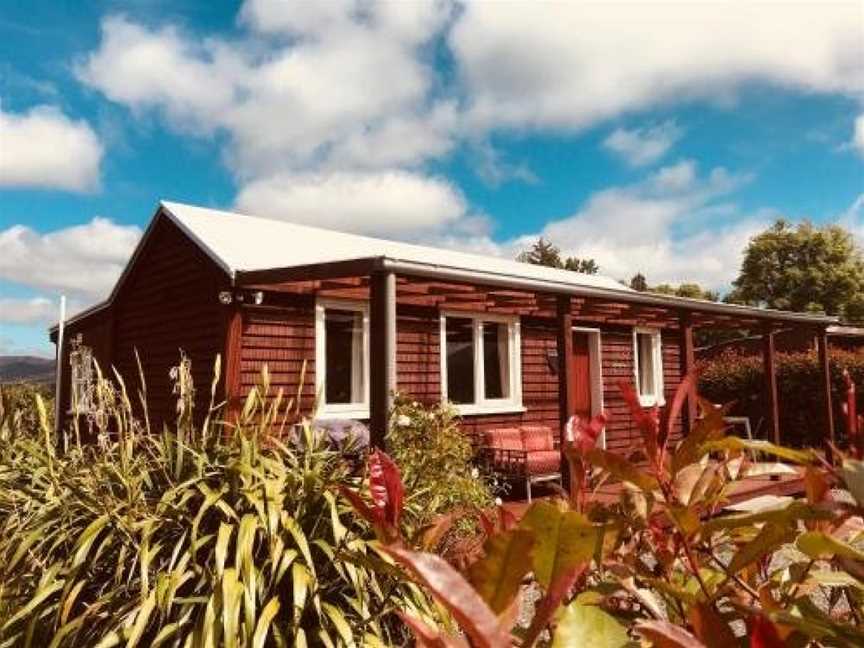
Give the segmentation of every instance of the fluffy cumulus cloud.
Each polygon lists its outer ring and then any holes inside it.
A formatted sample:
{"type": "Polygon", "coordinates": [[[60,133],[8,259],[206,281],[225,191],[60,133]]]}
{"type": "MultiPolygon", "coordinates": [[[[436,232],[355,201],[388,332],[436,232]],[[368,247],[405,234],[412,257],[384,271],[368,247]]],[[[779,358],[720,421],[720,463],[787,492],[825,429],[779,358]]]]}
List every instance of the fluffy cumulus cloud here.
{"type": "Polygon", "coordinates": [[[402,171],[381,172],[285,173],[252,181],[244,187],[237,197],[237,209],[244,212],[297,222],[370,234],[391,234],[409,237],[436,230],[466,217],[467,207],[465,199],[448,180],[402,171]]]}
{"type": "Polygon", "coordinates": [[[864,112],[854,120],[852,141],[850,142],[850,146],[862,157],[864,157],[864,112]]]}
{"type": "Polygon", "coordinates": [[[15,225],[0,232],[0,279],[21,284],[38,289],[69,293],[79,304],[84,305],[105,297],[122,271],[141,235],[141,230],[135,226],[120,225],[103,218],[95,218],[91,222],[48,232],[43,234],[23,225],[15,225]]]}
{"type": "Polygon", "coordinates": [[[719,166],[702,174],[693,160],[685,160],[659,169],[640,182],[627,186],[613,186],[592,194],[576,212],[563,218],[553,219],[542,229],[499,244],[485,236],[438,238],[440,244],[511,258],[542,236],[560,247],[563,255],[593,258],[600,264],[602,274],[627,281],[636,271],[645,274],[652,283],[666,282],[676,284],[695,281],[707,288],[724,290],[729,287],[740,266],[742,251],[749,239],[769,224],[771,213],[741,214],[733,204],[726,202],[729,196],[752,179],[748,174],[734,174],[719,166]],[[722,220],[727,225],[704,228],[707,220],[722,220]]]}
{"type": "Polygon", "coordinates": [[[57,317],[58,309],[57,303],[43,297],[35,297],[31,298],[0,298],[0,322],[15,324],[37,324],[50,322],[57,317]]]}
{"type": "Polygon", "coordinates": [[[103,151],[102,145],[94,130],[84,121],[74,120],[65,115],[56,107],[44,105],[35,107],[25,112],[17,113],[4,111],[0,103],[0,187],[28,187],[58,189],[82,192],[95,189],[99,183],[99,172],[103,151]]]}
{"type": "Polygon", "coordinates": [[[665,155],[680,138],[683,130],[673,121],[668,121],[661,124],[640,128],[633,129],[617,128],[604,140],[603,145],[607,150],[619,156],[631,166],[644,166],[655,162],[665,155]]]}
{"type": "Polygon", "coordinates": [[[641,3],[491,3],[470,0],[448,36],[469,98],[471,122],[479,126],[583,127],[620,114],[687,99],[729,100],[741,83],[765,82],[809,92],[839,93],[860,98],[864,92],[860,2],[848,2],[820,4],[740,2],[641,3]]]}

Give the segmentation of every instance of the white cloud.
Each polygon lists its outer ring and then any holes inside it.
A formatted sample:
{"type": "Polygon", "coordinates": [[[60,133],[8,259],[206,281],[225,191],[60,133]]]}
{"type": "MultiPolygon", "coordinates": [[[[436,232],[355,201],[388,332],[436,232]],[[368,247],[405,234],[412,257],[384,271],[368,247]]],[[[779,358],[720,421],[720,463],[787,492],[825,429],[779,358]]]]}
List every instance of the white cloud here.
{"type": "Polygon", "coordinates": [[[196,38],[170,26],[152,29],[115,15],[103,20],[101,45],[76,67],[79,78],[111,99],[136,111],[159,110],[175,129],[204,136],[222,132],[230,134],[229,163],[239,178],[266,176],[279,171],[334,166],[390,167],[394,164],[417,164],[450,149],[454,110],[452,100],[431,98],[436,74],[422,54],[423,46],[443,27],[447,6],[436,3],[309,3],[301,11],[285,2],[247,2],[240,17],[252,30],[245,41],[196,38]]]}
{"type": "Polygon", "coordinates": [[[124,267],[141,235],[141,230],[136,226],[119,225],[105,218],[95,218],[87,224],[72,226],[42,234],[24,225],[15,225],[0,232],[0,278],[38,289],[70,293],[86,305],[106,296],[124,267]]]}
{"type": "Polygon", "coordinates": [[[850,230],[857,239],[859,244],[864,248],[864,192],[856,197],[856,198],[839,219],[840,224],[850,230]]]}
{"type": "Polygon", "coordinates": [[[542,236],[559,246],[563,255],[594,258],[600,266],[602,274],[618,279],[628,279],[637,272],[645,274],[650,282],[678,284],[695,281],[710,289],[726,289],[737,274],[745,245],[751,237],[766,227],[770,221],[767,211],[746,215],[722,200],[752,178],[749,174],[734,174],[720,167],[700,176],[695,161],[685,160],[660,169],[634,185],[608,188],[591,194],[578,211],[567,217],[552,220],[542,229],[499,244],[486,236],[445,235],[432,240],[436,243],[459,249],[512,258],[542,236]],[[716,227],[717,217],[724,219],[727,224],[716,227]]]}
{"type": "Polygon", "coordinates": [[[469,1],[448,37],[469,99],[471,122],[480,126],[560,127],[581,128],[615,116],[671,102],[701,99],[728,101],[738,87],[749,82],[766,82],[806,92],[838,93],[859,98],[864,94],[864,46],[861,3],[757,3],[741,0],[736,2],[642,3],[496,3],[469,1]]]}
{"type": "Polygon", "coordinates": [[[57,108],[50,106],[37,106],[24,113],[4,112],[0,103],[0,187],[29,187],[83,191],[95,190],[99,184],[99,169],[104,149],[98,137],[85,121],[70,119],[57,108]]]}
{"type": "Polygon", "coordinates": [[[15,324],[44,324],[57,319],[59,312],[58,304],[44,297],[36,297],[27,299],[11,298],[0,298],[0,322],[15,324]]]}
{"type": "Polygon", "coordinates": [[[854,123],[852,140],[849,144],[860,156],[864,157],[864,114],[861,114],[856,118],[854,123]]]}
{"type": "Polygon", "coordinates": [[[648,165],[658,160],[665,155],[680,138],[683,133],[681,128],[673,121],[667,121],[660,124],[644,128],[632,129],[617,128],[604,140],[603,145],[606,149],[617,155],[630,165],[636,167],[648,165]]]}
{"type": "Polygon", "coordinates": [[[455,225],[468,217],[466,202],[457,189],[446,180],[403,171],[378,171],[374,172],[284,173],[251,181],[240,190],[236,203],[237,209],[248,213],[367,234],[387,234],[404,237],[426,234],[455,225]]]}

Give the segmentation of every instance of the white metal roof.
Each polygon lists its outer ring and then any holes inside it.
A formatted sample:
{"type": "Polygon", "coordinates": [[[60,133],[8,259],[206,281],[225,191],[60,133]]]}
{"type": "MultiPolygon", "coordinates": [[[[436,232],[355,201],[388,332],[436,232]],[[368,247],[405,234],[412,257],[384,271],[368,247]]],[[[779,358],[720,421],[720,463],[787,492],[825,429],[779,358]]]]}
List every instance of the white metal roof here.
{"type": "Polygon", "coordinates": [[[408,262],[433,263],[448,267],[487,271],[492,273],[574,285],[630,291],[628,287],[609,277],[538,266],[497,257],[473,254],[352,234],[275,220],[163,201],[161,205],[169,217],[175,222],[232,276],[237,272],[289,267],[381,256],[408,262]]]}

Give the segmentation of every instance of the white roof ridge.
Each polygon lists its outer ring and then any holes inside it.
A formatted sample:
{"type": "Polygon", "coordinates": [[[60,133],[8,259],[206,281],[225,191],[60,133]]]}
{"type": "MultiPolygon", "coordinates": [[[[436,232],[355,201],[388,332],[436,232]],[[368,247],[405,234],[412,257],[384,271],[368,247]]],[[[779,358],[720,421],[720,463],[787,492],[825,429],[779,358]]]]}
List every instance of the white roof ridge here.
{"type": "Polygon", "coordinates": [[[605,275],[591,275],[568,270],[529,264],[498,256],[459,251],[353,233],[283,220],[197,206],[164,200],[160,203],[166,213],[218,263],[233,277],[237,272],[271,269],[377,256],[467,269],[484,270],[566,283],[633,292],[630,288],[605,275]],[[279,230],[296,235],[305,235],[305,245],[296,240],[287,245],[278,240],[279,230]],[[237,229],[238,225],[254,226],[258,235],[245,239],[237,229]],[[225,227],[232,219],[234,227],[225,227]]]}

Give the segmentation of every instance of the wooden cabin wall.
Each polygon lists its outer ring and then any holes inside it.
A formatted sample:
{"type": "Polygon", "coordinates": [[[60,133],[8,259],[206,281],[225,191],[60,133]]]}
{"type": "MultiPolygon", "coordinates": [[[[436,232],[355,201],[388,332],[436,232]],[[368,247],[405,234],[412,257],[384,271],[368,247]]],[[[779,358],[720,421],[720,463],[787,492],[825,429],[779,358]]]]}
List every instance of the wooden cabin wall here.
{"type": "Polygon", "coordinates": [[[60,362],[60,383],[58,393],[60,404],[61,427],[65,426],[71,404],[71,392],[70,388],[71,370],[69,359],[73,341],[80,335],[82,344],[91,348],[93,352],[93,356],[103,370],[109,371],[112,363],[111,354],[111,339],[112,323],[110,309],[102,309],[67,326],[64,333],[63,357],[60,362]]]}
{"type": "Polygon", "coordinates": [[[137,393],[140,387],[139,374],[135,353],[137,349],[145,375],[149,410],[153,429],[160,429],[163,422],[172,422],[176,416],[176,400],[169,375],[170,368],[178,364],[181,350],[190,358],[193,379],[196,388],[195,409],[197,418],[203,418],[209,405],[215,355],[223,352],[225,335],[225,307],[218,302],[218,293],[227,284],[227,275],[168,219],[161,219],[126,279],[113,306],[114,320],[112,361],[125,380],[134,404],[138,402],[137,393]]]}
{"type": "MultiPolygon", "coordinates": [[[[314,299],[307,295],[296,295],[293,304],[279,307],[244,307],[241,350],[241,400],[259,379],[262,366],[267,363],[274,389],[281,388],[286,395],[293,396],[299,391],[301,367],[306,363],[306,372],[301,393],[304,412],[309,412],[315,397],[315,350],[314,299]]],[[[462,425],[466,432],[475,433],[490,428],[531,422],[547,424],[558,430],[559,425],[557,372],[549,358],[556,350],[555,320],[523,317],[521,321],[523,395],[524,412],[469,416],[462,418],[462,425]]],[[[407,396],[428,405],[436,403],[440,398],[440,328],[438,311],[432,308],[400,305],[397,309],[397,388],[407,396]]],[[[611,417],[607,431],[607,444],[609,448],[624,452],[640,447],[638,431],[633,427],[629,412],[620,394],[618,383],[622,380],[632,383],[634,378],[632,329],[624,327],[607,327],[602,330],[603,377],[605,409],[611,417]]],[[[667,403],[671,401],[681,378],[679,341],[677,331],[663,332],[664,381],[667,403]]],[[[676,425],[676,436],[680,434],[680,420],[676,425]]]]}

